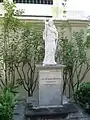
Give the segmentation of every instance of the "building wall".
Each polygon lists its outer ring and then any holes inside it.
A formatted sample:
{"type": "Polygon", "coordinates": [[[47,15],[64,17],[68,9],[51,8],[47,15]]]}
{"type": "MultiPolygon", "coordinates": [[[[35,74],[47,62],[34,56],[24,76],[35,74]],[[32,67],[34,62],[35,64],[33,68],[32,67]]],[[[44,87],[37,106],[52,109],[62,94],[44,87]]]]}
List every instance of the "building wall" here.
{"type": "MultiPolygon", "coordinates": [[[[67,12],[67,17],[68,18],[64,19],[61,17],[60,16],[63,16],[62,15],[61,13],[59,16],[59,19],[58,19],[54,21],[59,32],[59,36],[61,36],[62,26],[64,27],[64,32],[67,37],[71,40],[72,34],[75,31],[79,31],[83,29],[85,34],[84,37],[85,40],[86,38],[86,34],[87,26],[89,22],[88,20],[84,20],[85,18],[84,14],[82,13],[84,12],[78,11],[80,12],[76,11],[71,11],[67,12]],[[59,20],[62,19],[64,20],[59,20]]],[[[35,23],[33,24],[40,26],[38,25],[43,25],[44,27],[44,20],[52,17],[53,16],[52,9],[52,5],[48,5],[36,4],[16,4],[16,9],[23,9],[24,11],[23,16],[18,18],[20,18],[20,19],[30,22],[35,23]]],[[[19,89],[20,94],[19,99],[22,99],[27,97],[27,92],[23,89],[24,88],[20,86],[19,89]]],[[[3,7],[1,2],[0,4],[0,15],[4,14],[4,12],[3,7]]],[[[90,72],[89,72],[86,77],[85,80],[86,81],[90,81],[89,79],[90,77],[90,72]]],[[[88,56],[90,56],[89,53],[90,55],[90,50],[88,50],[88,56]]],[[[9,0],[11,1],[13,0],[9,0]]],[[[36,92],[35,93],[36,95],[36,92]]]]}
{"type": "MultiPolygon", "coordinates": [[[[59,32],[59,36],[61,32],[61,27],[64,26],[64,32],[66,36],[70,39],[71,39],[72,35],[73,32],[76,31],[84,30],[85,35],[84,38],[85,40],[86,38],[86,33],[87,29],[88,21],[83,21],[79,20],[79,21],[74,20],[62,21],[56,20],[58,21],[54,21],[57,28],[59,32]]],[[[20,87],[19,89],[20,93],[20,98],[19,96],[20,99],[28,97],[27,96],[27,92],[22,88],[24,87],[20,87]]],[[[44,27],[44,21],[40,20],[31,20],[33,21],[29,20],[27,20],[34,23],[39,26],[38,27],[40,26],[38,25],[43,25],[44,27]]],[[[90,70],[89,72],[85,78],[84,82],[85,81],[90,81],[89,79],[90,77],[90,70]]],[[[65,91],[67,91],[66,94],[68,97],[68,89],[65,91]]],[[[34,97],[37,93],[37,91],[35,90],[34,97]]],[[[89,55],[90,51],[89,49],[87,55],[88,53],[88,55],[89,57],[90,55],[89,55]]]]}
{"type": "MultiPolygon", "coordinates": [[[[50,4],[33,4],[27,3],[29,4],[25,3],[16,3],[16,10],[24,10],[24,14],[23,12],[22,17],[23,15],[25,20],[27,18],[25,18],[26,16],[30,18],[28,19],[32,19],[33,16],[35,19],[39,19],[45,18],[44,19],[48,18],[53,17],[53,19],[60,19],[58,20],[63,19],[61,20],[66,19],[70,19],[83,20],[87,19],[87,17],[84,12],[85,11],[81,11],[67,10],[66,8],[63,8],[62,3],[63,0],[54,0],[52,5],[50,4]],[[67,15],[63,14],[63,10],[65,9],[67,12],[66,14],[67,15]],[[65,17],[63,17],[63,15],[67,16],[65,17]],[[57,6],[57,10],[56,8],[57,6]],[[36,18],[35,17],[36,15],[36,18]]],[[[0,15],[1,17],[4,13],[5,12],[3,8],[2,3],[0,3],[0,15]]],[[[8,0],[11,2],[14,0],[8,0]]]]}

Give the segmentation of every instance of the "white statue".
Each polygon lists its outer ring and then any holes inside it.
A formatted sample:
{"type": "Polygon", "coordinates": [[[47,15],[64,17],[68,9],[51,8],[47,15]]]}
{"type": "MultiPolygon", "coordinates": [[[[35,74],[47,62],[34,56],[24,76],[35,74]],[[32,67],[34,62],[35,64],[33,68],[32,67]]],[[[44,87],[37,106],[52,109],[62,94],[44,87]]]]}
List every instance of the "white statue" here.
{"type": "Polygon", "coordinates": [[[45,21],[45,29],[43,33],[43,38],[45,41],[45,55],[43,63],[43,65],[53,65],[57,64],[55,61],[55,55],[57,43],[58,37],[58,33],[56,28],[53,22],[53,20],[51,20],[47,21],[49,22],[45,21]]]}

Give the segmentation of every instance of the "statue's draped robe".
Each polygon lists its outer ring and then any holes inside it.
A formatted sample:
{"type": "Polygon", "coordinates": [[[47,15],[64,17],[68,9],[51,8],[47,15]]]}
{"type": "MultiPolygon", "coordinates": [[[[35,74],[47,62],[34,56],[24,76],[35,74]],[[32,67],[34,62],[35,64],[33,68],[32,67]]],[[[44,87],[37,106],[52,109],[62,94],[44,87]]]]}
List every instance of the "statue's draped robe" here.
{"type": "Polygon", "coordinates": [[[45,29],[43,33],[43,38],[45,41],[45,57],[44,58],[43,65],[51,65],[56,64],[55,59],[56,45],[57,47],[56,43],[57,45],[58,34],[57,29],[56,31],[55,25],[51,26],[48,26],[46,23],[45,29]]]}

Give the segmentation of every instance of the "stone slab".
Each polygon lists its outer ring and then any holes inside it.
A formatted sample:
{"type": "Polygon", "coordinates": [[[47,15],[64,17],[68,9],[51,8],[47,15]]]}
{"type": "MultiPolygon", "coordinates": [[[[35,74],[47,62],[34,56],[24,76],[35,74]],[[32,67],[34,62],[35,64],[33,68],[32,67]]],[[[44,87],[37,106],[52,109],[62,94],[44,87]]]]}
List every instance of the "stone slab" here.
{"type": "Polygon", "coordinates": [[[40,119],[45,120],[90,120],[90,115],[89,115],[84,111],[80,108],[81,107],[77,105],[74,103],[70,102],[68,103],[63,105],[63,107],[60,107],[56,108],[58,107],[54,108],[33,108],[29,110],[30,109],[26,109],[25,114],[25,118],[27,118],[27,120],[42,120],[40,119]]]}
{"type": "Polygon", "coordinates": [[[55,118],[53,117],[57,118],[57,117],[61,118],[65,118],[71,113],[76,113],[77,111],[77,110],[73,104],[71,103],[67,103],[69,104],[64,104],[64,105],[60,107],[56,107],[52,108],[53,107],[49,108],[51,107],[47,108],[33,108],[29,110],[30,109],[26,109],[25,114],[26,117],[31,117],[35,118],[36,116],[37,119],[41,117],[43,118],[44,116],[46,119],[52,117],[50,118],[55,118]]]}
{"type": "MultiPolygon", "coordinates": [[[[38,106],[37,101],[37,99],[33,97],[28,97],[26,100],[27,107],[28,106],[33,105],[33,107],[42,108],[47,108],[51,106],[38,106]]],[[[69,102],[69,98],[68,100],[67,97],[63,95],[62,98],[63,99],[62,104],[67,104],[69,102]]],[[[51,107],[58,107],[58,105],[54,106],[51,107]]],[[[60,106],[61,106],[61,105],[60,104],[60,106]]]]}
{"type": "Polygon", "coordinates": [[[43,67],[45,69],[39,69],[39,106],[53,106],[60,105],[61,103],[62,87],[63,89],[62,85],[63,87],[62,71],[62,67],[60,65],[58,69],[57,70],[55,66],[54,68],[54,66],[46,69],[46,65],[45,68],[43,67]],[[53,69],[50,69],[51,68],[53,69]]]}
{"type": "Polygon", "coordinates": [[[40,64],[36,65],[36,68],[41,70],[42,69],[46,70],[45,69],[47,70],[48,69],[61,69],[65,68],[65,65],[60,64],[52,65],[46,65],[44,66],[40,64]]]}
{"type": "Polygon", "coordinates": [[[24,101],[20,101],[15,105],[13,113],[13,117],[12,120],[25,120],[25,114],[24,116],[25,112],[26,102],[24,101]]]}
{"type": "MultiPolygon", "coordinates": [[[[90,120],[90,115],[86,114],[78,105],[73,105],[77,108],[77,112],[73,113],[71,113],[65,118],[61,118],[60,115],[57,119],[57,117],[55,117],[51,116],[53,117],[49,119],[49,117],[47,120],[86,120],[90,120]]],[[[29,110],[26,108],[26,104],[24,100],[23,102],[19,102],[17,105],[17,107],[16,105],[14,109],[13,120],[31,120],[29,116],[27,118],[26,115],[26,110],[29,110]]],[[[40,119],[36,118],[38,119],[32,119],[35,120],[41,120],[41,119],[40,119]]],[[[43,119],[42,120],[45,120],[47,119],[43,119]]],[[[70,109],[69,106],[68,109],[70,109]]]]}

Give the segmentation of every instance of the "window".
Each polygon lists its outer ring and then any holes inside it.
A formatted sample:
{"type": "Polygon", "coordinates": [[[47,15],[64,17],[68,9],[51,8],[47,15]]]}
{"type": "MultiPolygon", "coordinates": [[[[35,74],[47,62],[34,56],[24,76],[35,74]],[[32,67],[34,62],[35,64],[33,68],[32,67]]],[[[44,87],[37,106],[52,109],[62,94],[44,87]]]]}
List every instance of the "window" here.
{"type": "Polygon", "coordinates": [[[4,1],[2,0],[0,0],[0,3],[4,1]]]}
{"type": "Polygon", "coordinates": [[[13,0],[14,2],[19,3],[27,3],[30,4],[28,3],[33,4],[53,4],[53,0],[13,0]]]}

